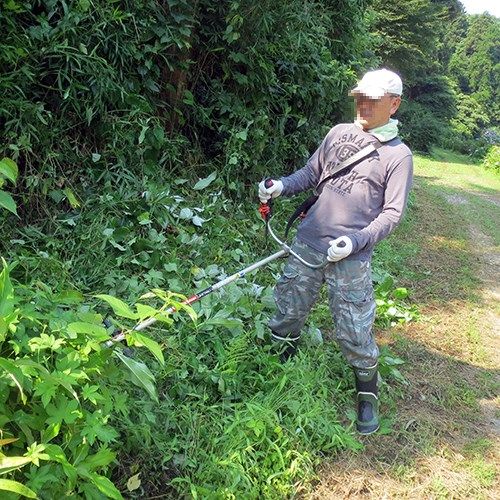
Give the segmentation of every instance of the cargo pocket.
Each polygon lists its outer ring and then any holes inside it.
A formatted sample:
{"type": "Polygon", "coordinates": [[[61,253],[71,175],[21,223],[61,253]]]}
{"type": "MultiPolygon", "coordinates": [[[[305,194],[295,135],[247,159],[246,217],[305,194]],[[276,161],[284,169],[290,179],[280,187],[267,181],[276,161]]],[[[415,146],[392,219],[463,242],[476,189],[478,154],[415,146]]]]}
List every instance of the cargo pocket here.
{"type": "Polygon", "coordinates": [[[299,275],[299,271],[288,264],[285,267],[282,275],[276,284],[274,291],[274,297],[277,308],[282,315],[287,315],[287,312],[292,304],[295,293],[296,283],[299,275]]]}
{"type": "Polygon", "coordinates": [[[375,316],[375,309],[376,307],[371,283],[367,282],[365,288],[358,288],[354,289],[348,286],[341,286],[337,292],[338,298],[335,300],[336,304],[336,313],[337,325],[336,323],[337,337],[340,340],[346,340],[355,345],[362,346],[369,344],[373,341],[372,327],[375,316]]]}

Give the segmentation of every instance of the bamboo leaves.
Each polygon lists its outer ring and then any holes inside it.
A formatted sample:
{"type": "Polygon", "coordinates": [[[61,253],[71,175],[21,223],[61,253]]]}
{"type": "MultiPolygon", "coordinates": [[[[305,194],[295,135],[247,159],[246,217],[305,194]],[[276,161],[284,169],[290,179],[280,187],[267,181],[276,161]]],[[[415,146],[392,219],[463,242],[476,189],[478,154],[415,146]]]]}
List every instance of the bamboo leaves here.
{"type": "MultiPolygon", "coordinates": [[[[14,161],[9,158],[3,158],[0,162],[0,187],[1,189],[3,185],[7,180],[15,185],[17,180],[18,173],[18,169],[17,165],[14,161]]],[[[4,208],[14,214],[17,215],[16,205],[12,196],[5,191],[0,189],[0,208],[4,208]]]]}

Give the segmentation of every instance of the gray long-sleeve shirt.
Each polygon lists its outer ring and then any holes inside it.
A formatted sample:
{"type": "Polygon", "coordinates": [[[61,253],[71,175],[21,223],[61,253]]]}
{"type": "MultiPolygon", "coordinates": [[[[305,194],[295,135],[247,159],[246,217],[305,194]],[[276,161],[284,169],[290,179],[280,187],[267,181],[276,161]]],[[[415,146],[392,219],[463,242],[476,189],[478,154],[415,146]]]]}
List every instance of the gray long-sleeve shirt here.
{"type": "MultiPolygon", "coordinates": [[[[344,235],[349,236],[354,244],[350,259],[365,260],[370,259],[375,244],[389,234],[399,223],[403,214],[412,182],[413,168],[412,153],[406,145],[397,138],[382,145],[379,149],[326,183],[318,200],[312,207],[298,227],[297,239],[317,250],[326,254],[331,240],[344,235]]],[[[375,137],[354,124],[340,124],[332,128],[305,166],[291,175],[281,178],[284,188],[282,194],[288,196],[316,187],[320,180],[328,176],[331,169],[367,145],[376,141],[375,137]]]]}

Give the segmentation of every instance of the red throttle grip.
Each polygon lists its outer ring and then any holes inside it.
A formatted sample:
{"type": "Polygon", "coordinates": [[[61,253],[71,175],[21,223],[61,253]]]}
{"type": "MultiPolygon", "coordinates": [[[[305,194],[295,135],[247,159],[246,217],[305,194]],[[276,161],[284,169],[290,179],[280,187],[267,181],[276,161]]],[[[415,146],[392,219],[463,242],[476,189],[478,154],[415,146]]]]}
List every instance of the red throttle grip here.
{"type": "MultiPolygon", "coordinates": [[[[259,211],[264,221],[268,221],[272,214],[272,199],[269,199],[268,202],[261,202],[259,209],[259,211]]],[[[264,187],[269,188],[273,186],[273,182],[271,178],[266,178],[264,182],[264,187]]]]}
{"type": "Polygon", "coordinates": [[[269,218],[271,211],[271,207],[266,203],[261,203],[259,209],[258,209],[260,214],[264,221],[267,221],[269,218]]]}

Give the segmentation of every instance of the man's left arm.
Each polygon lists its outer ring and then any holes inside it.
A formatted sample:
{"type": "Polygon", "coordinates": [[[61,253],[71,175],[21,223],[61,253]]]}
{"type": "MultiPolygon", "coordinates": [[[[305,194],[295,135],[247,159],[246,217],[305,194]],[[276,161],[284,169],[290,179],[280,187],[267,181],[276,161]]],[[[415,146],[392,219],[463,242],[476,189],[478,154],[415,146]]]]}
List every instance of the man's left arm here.
{"type": "Polygon", "coordinates": [[[408,155],[401,160],[392,170],[388,175],[384,197],[384,205],[381,213],[367,226],[360,230],[347,236],[352,240],[353,246],[352,253],[356,253],[374,245],[392,232],[397,226],[401,220],[406,206],[409,192],[411,188],[413,176],[413,160],[412,155],[408,155]]]}

